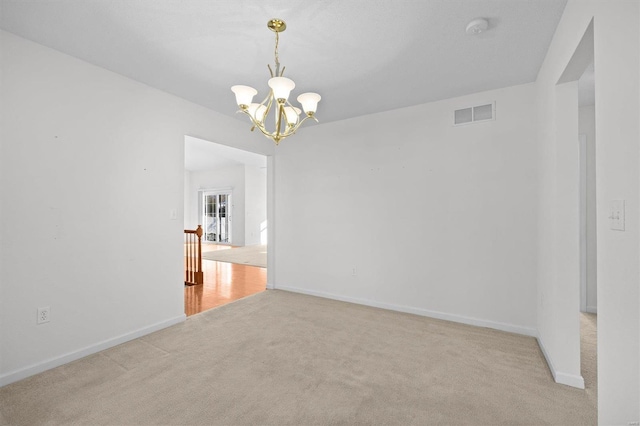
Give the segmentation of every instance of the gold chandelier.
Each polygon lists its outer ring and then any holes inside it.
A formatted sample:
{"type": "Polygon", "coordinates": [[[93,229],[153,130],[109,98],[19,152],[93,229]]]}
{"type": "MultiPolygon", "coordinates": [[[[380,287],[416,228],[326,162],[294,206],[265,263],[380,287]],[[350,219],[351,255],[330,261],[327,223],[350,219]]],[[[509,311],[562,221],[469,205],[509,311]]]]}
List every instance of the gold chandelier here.
{"type": "Polygon", "coordinates": [[[249,86],[239,85],[232,86],[231,90],[235,93],[239,111],[248,115],[253,125],[251,131],[257,128],[267,137],[271,139],[278,145],[281,140],[295,133],[302,123],[310,118],[318,121],[315,116],[317,105],[321,98],[319,94],[310,92],[301,94],[297,98],[303,109],[305,114],[304,118],[300,119],[301,110],[291,104],[288,100],[289,95],[295,84],[292,80],[282,76],[285,68],[281,69],[278,55],[279,33],[286,29],[286,23],[279,19],[271,19],[267,24],[268,28],[275,33],[275,74],[267,64],[271,77],[268,82],[270,89],[268,96],[260,103],[252,103],[253,97],[257,94],[257,90],[249,86]],[[275,128],[272,132],[267,130],[265,123],[267,116],[273,107],[275,114],[275,128]]]}

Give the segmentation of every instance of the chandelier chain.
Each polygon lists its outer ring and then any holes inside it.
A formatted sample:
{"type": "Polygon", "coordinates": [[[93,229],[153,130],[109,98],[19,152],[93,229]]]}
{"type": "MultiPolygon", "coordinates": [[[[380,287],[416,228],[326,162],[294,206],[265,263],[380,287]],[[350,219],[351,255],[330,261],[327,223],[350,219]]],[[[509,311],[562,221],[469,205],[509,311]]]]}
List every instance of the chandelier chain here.
{"type": "Polygon", "coordinates": [[[275,58],[276,72],[276,76],[280,76],[280,67],[278,51],[279,41],[279,33],[275,31],[275,37],[276,37],[274,54],[275,58]]]}

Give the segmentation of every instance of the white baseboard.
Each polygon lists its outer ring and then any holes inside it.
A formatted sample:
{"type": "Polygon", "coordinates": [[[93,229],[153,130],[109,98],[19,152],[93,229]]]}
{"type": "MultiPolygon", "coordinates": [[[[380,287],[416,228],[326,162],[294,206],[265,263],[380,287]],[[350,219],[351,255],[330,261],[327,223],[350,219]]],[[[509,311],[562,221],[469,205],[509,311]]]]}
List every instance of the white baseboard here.
{"type": "Polygon", "coordinates": [[[324,292],[315,291],[294,287],[280,286],[276,286],[275,289],[310,295],[363,305],[423,316],[476,326],[490,328],[534,337],[538,337],[536,329],[504,323],[485,320],[463,316],[407,306],[391,304],[364,299],[348,297],[324,292]]]}
{"type": "Polygon", "coordinates": [[[43,361],[15,371],[0,375],[0,386],[4,386],[31,376],[90,355],[157,331],[179,323],[186,320],[186,315],[183,314],[176,317],[112,338],[60,356],[43,361]]]}
{"type": "Polygon", "coordinates": [[[595,306],[587,306],[586,311],[588,313],[597,314],[597,307],[595,306]]]}
{"type": "Polygon", "coordinates": [[[581,389],[585,389],[584,381],[583,377],[579,375],[575,375],[559,372],[555,368],[551,359],[541,339],[538,335],[537,338],[538,344],[544,356],[551,373],[556,383],[562,384],[581,389]]]}
{"type": "Polygon", "coordinates": [[[275,285],[268,283],[267,282],[266,289],[271,290],[272,290],[276,288],[275,285]]]}

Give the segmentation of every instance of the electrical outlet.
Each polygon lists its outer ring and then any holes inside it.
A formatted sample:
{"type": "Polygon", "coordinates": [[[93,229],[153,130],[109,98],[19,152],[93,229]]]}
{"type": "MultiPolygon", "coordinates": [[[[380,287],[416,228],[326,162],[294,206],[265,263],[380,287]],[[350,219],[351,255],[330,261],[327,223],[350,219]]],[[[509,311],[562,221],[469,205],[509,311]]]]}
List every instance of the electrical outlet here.
{"type": "Polygon", "coordinates": [[[37,324],[49,323],[50,319],[50,307],[44,307],[42,308],[38,308],[37,313],[37,324]]]}

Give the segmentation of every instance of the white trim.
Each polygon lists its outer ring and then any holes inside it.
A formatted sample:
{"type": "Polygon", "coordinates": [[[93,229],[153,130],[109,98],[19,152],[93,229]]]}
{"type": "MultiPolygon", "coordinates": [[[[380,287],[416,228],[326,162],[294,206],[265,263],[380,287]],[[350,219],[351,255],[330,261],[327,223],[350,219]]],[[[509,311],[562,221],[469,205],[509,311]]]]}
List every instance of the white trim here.
{"type": "Polygon", "coordinates": [[[275,173],[275,156],[267,156],[267,228],[267,289],[275,289],[276,273],[276,264],[275,260],[276,246],[276,214],[275,191],[276,184],[275,173]]]}
{"type": "Polygon", "coordinates": [[[225,187],[205,188],[200,188],[199,187],[198,192],[206,192],[206,193],[214,195],[225,194],[229,192],[233,192],[234,188],[234,187],[230,186],[229,187],[225,187]]]}
{"type": "Polygon", "coordinates": [[[11,372],[4,374],[0,376],[0,386],[4,386],[45,371],[115,346],[185,321],[187,316],[183,314],[176,317],[118,336],[54,358],[11,372]]]}
{"type": "Polygon", "coordinates": [[[564,373],[556,370],[551,359],[548,355],[548,353],[539,335],[537,337],[538,344],[544,356],[550,371],[556,383],[567,385],[573,387],[580,389],[585,389],[584,381],[583,376],[564,373]]]}
{"type": "Polygon", "coordinates": [[[581,133],[578,138],[579,148],[579,245],[580,267],[580,312],[587,312],[587,295],[588,291],[587,284],[588,276],[587,259],[587,136],[581,133]]]}
{"type": "Polygon", "coordinates": [[[588,313],[597,314],[597,307],[595,306],[587,306],[586,311],[588,313]]]}
{"type": "Polygon", "coordinates": [[[219,245],[235,247],[244,247],[235,244],[224,242],[218,242],[206,241],[202,241],[202,245],[214,245],[218,246],[219,245]]]}
{"type": "Polygon", "coordinates": [[[537,337],[537,331],[533,328],[518,326],[510,324],[480,319],[458,315],[401,305],[392,304],[365,299],[348,297],[329,293],[309,290],[295,287],[281,286],[276,286],[276,289],[315,296],[369,306],[428,317],[460,323],[481,327],[484,327],[533,337],[537,337]]]}

